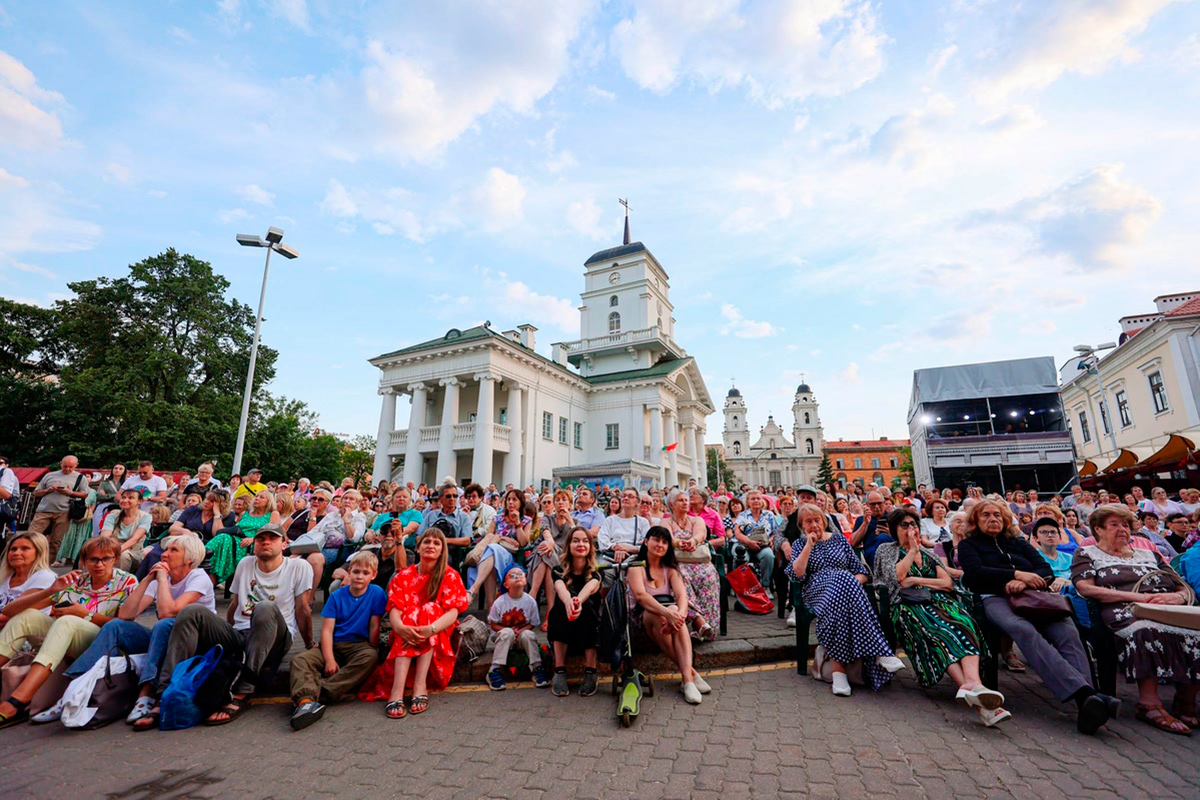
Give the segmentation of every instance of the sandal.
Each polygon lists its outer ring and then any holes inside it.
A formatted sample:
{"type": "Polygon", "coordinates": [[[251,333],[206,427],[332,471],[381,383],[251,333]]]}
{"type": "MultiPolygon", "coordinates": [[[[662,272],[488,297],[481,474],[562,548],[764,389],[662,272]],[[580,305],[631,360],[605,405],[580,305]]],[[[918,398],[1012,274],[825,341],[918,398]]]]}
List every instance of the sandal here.
{"type": "Polygon", "coordinates": [[[132,723],[132,729],[136,732],[141,732],[150,730],[158,727],[160,723],[161,709],[157,706],[150,709],[149,712],[132,723]]]}
{"type": "Polygon", "coordinates": [[[396,700],[387,702],[385,709],[385,715],[390,719],[400,719],[405,717],[407,713],[404,704],[404,700],[396,700]]]}
{"type": "Polygon", "coordinates": [[[1011,653],[1003,657],[1002,662],[1006,670],[1016,673],[1021,673],[1026,671],[1026,665],[1013,654],[1011,653]]]}
{"type": "Polygon", "coordinates": [[[16,725],[29,719],[29,702],[21,701],[11,696],[4,701],[13,706],[17,710],[11,715],[0,714],[0,729],[16,725]]]}
{"type": "Polygon", "coordinates": [[[203,721],[206,726],[219,726],[231,723],[235,720],[249,707],[250,703],[249,698],[234,698],[203,721]],[[227,715],[225,719],[214,719],[215,715],[222,713],[227,715]]]}
{"type": "Polygon", "coordinates": [[[429,706],[429,695],[417,695],[412,697],[410,708],[412,715],[420,714],[426,711],[429,706]]]}
{"type": "Polygon", "coordinates": [[[1146,722],[1163,731],[1177,735],[1190,736],[1191,729],[1182,721],[1167,713],[1162,704],[1150,705],[1137,704],[1136,718],[1146,722]]]}
{"type": "Polygon", "coordinates": [[[1192,709],[1186,709],[1177,700],[1172,704],[1171,715],[1188,726],[1194,729],[1200,726],[1200,721],[1195,712],[1194,703],[1192,709]]]}

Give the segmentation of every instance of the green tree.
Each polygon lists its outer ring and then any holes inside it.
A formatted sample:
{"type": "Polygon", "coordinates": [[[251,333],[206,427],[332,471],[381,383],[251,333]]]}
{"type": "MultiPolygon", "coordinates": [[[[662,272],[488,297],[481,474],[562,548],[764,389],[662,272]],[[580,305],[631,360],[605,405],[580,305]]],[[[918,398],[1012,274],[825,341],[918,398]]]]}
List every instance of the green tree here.
{"type": "Polygon", "coordinates": [[[713,489],[722,483],[731,486],[736,483],[736,476],[720,455],[718,450],[714,448],[709,448],[706,455],[708,486],[713,489]]]}
{"type": "Polygon", "coordinates": [[[835,479],[832,462],[827,452],[823,452],[817,475],[817,481],[820,488],[823,488],[829,484],[836,483],[835,479]]]}
{"type": "Polygon", "coordinates": [[[893,481],[894,487],[899,488],[901,484],[901,479],[907,479],[909,486],[916,486],[916,480],[911,445],[905,445],[899,448],[899,454],[898,465],[899,475],[893,481]]]}
{"type": "Polygon", "coordinates": [[[348,445],[344,445],[341,456],[341,472],[343,477],[351,477],[354,481],[355,486],[361,489],[369,488],[374,467],[374,456],[376,445],[376,438],[368,435],[359,435],[353,437],[348,445]]]}

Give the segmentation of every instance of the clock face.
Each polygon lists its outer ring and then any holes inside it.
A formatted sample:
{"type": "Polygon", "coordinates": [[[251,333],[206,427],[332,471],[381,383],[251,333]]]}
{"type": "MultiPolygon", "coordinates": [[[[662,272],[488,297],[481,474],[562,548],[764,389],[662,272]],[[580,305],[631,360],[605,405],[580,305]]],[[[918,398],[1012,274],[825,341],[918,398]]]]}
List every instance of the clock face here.
{"type": "Polygon", "coordinates": [[[609,279],[610,284],[615,284],[620,281],[621,277],[619,272],[614,271],[610,274],[609,279]]]}

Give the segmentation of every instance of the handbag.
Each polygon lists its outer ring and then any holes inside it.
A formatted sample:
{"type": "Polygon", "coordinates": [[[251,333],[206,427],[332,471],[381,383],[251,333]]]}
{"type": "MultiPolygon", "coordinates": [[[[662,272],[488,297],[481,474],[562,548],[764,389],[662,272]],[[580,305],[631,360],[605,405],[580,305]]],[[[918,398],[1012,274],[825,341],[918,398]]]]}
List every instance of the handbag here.
{"type": "MultiPolygon", "coordinates": [[[[73,521],[78,521],[83,519],[86,515],[86,498],[80,498],[74,497],[70,499],[68,509],[68,518],[73,521]]],[[[80,484],[84,476],[79,473],[73,491],[78,492],[80,489],[80,484]]]]}
{"type": "Polygon", "coordinates": [[[67,728],[90,730],[102,727],[125,716],[135,703],[140,685],[139,671],[147,656],[143,654],[132,655],[117,646],[112,648],[107,656],[98,660],[88,672],[72,681],[63,697],[64,705],[62,720],[67,728]]]}
{"type": "Polygon", "coordinates": [[[456,659],[460,659],[465,655],[467,661],[474,662],[484,653],[491,632],[486,624],[478,618],[468,613],[464,612],[459,618],[456,628],[455,647],[456,659]]]}
{"type": "Polygon", "coordinates": [[[1056,592],[1028,589],[1017,594],[1006,595],[1012,611],[1017,615],[1036,623],[1047,623],[1070,616],[1072,612],[1072,606],[1067,597],[1056,592]]]}
{"type": "MultiPolygon", "coordinates": [[[[63,696],[71,681],[64,673],[73,659],[64,659],[56,668],[38,690],[30,702],[29,709],[31,716],[35,715],[52,707],[63,696]]],[[[0,669],[0,689],[3,697],[10,697],[15,690],[25,679],[34,661],[34,653],[23,652],[16,655],[0,669]]]]}
{"type": "Polygon", "coordinates": [[[314,529],[303,534],[289,545],[289,552],[293,555],[306,555],[319,552],[325,544],[326,536],[323,532],[314,529]]]}
{"type": "Polygon", "coordinates": [[[775,605],[767,596],[755,573],[748,564],[744,564],[726,573],[726,579],[737,598],[749,613],[763,615],[767,614],[774,610],[775,605]]]}
{"type": "Polygon", "coordinates": [[[926,604],[932,602],[932,592],[929,587],[922,586],[900,587],[900,599],[903,604],[926,604]]]}
{"type": "Polygon", "coordinates": [[[1192,587],[1177,574],[1162,569],[1149,572],[1137,581],[1132,589],[1135,593],[1140,591],[1144,582],[1151,578],[1157,579],[1166,578],[1179,585],[1178,591],[1183,592],[1187,600],[1186,605],[1161,605],[1137,602],[1131,604],[1134,618],[1148,620],[1191,630],[1200,630],[1200,607],[1195,606],[1196,596],[1192,587]]]}

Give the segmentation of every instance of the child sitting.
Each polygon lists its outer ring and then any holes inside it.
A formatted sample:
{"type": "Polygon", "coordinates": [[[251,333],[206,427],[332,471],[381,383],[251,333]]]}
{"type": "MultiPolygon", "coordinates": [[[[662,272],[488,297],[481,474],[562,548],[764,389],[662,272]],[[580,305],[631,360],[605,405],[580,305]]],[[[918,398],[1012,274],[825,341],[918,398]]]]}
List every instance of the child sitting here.
{"type": "Polygon", "coordinates": [[[494,651],[491,668],[487,675],[488,686],[495,691],[505,690],[506,686],[503,674],[511,647],[515,641],[526,650],[535,685],[541,689],[549,686],[541,659],[541,654],[534,628],[540,623],[537,602],[525,592],[526,578],[523,568],[517,564],[509,568],[504,577],[505,593],[499,595],[493,603],[488,614],[488,622],[493,632],[494,651]]]}
{"type": "Polygon", "coordinates": [[[556,696],[565,696],[569,693],[566,668],[566,659],[569,648],[583,649],[585,657],[585,671],[580,690],[580,696],[591,696],[597,692],[597,651],[600,616],[599,612],[601,579],[596,569],[596,554],[593,540],[586,528],[577,525],[569,532],[564,566],[553,569],[554,590],[560,601],[552,607],[549,613],[548,637],[554,649],[555,663],[552,691],[556,696]]]}
{"type": "Polygon", "coordinates": [[[290,689],[295,708],[290,721],[293,730],[300,730],[316,722],[323,716],[326,707],[319,702],[323,693],[332,703],[353,695],[361,683],[371,674],[377,663],[381,617],[387,605],[387,593],[373,582],[378,570],[378,559],[373,552],[359,551],[348,560],[348,583],[332,593],[322,609],[324,618],[319,647],[302,651],[292,659],[290,672],[290,689]]]}

